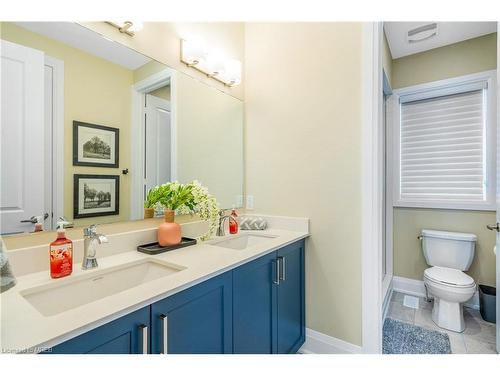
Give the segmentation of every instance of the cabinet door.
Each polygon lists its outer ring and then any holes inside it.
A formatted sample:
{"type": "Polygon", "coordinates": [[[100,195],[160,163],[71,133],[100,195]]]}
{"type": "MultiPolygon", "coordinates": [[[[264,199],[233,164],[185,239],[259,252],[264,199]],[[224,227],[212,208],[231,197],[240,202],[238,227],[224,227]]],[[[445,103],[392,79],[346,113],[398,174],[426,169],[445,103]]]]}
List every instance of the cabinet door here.
{"type": "Polygon", "coordinates": [[[276,252],[269,254],[233,270],[233,351],[237,354],[250,353],[265,354],[276,353],[277,334],[276,313],[276,295],[277,291],[276,252]]]}
{"type": "Polygon", "coordinates": [[[67,341],[60,344],[52,348],[52,351],[44,353],[61,354],[140,354],[145,350],[144,354],[148,354],[149,339],[150,315],[150,307],[148,306],[141,309],[67,341]]]}
{"type": "Polygon", "coordinates": [[[152,315],[152,353],[185,354],[214,354],[231,353],[232,347],[232,273],[228,272],[153,304],[151,308],[152,315]]]}
{"type": "Polygon", "coordinates": [[[287,246],[277,251],[277,258],[280,271],[279,273],[280,283],[278,287],[277,304],[278,344],[278,353],[282,354],[289,353],[295,353],[303,345],[305,338],[305,283],[304,278],[305,274],[304,249],[304,241],[302,240],[287,246]]]}

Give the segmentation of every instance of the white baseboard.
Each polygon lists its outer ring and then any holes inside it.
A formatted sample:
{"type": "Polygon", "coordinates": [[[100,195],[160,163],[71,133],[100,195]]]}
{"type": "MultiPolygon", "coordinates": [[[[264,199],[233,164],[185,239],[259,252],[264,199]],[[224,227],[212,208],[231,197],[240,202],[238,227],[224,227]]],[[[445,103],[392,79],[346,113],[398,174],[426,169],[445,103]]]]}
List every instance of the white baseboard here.
{"type": "Polygon", "coordinates": [[[304,345],[299,349],[299,353],[306,354],[357,354],[362,353],[362,348],[359,346],[325,334],[306,328],[306,339],[304,345]]]}
{"type": "MultiPolygon", "coordinates": [[[[407,294],[421,297],[425,297],[425,289],[424,282],[421,280],[419,280],[395,276],[393,278],[393,291],[399,292],[407,294]]],[[[464,306],[474,309],[479,310],[479,295],[477,291],[476,291],[472,298],[465,303],[464,302],[464,306]]]]}
{"type": "Polygon", "coordinates": [[[391,279],[391,284],[388,291],[385,299],[384,299],[382,311],[383,313],[382,315],[383,317],[382,321],[385,321],[385,319],[387,315],[388,309],[389,311],[390,301],[392,300],[392,296],[394,291],[393,286],[393,282],[391,279]]]}

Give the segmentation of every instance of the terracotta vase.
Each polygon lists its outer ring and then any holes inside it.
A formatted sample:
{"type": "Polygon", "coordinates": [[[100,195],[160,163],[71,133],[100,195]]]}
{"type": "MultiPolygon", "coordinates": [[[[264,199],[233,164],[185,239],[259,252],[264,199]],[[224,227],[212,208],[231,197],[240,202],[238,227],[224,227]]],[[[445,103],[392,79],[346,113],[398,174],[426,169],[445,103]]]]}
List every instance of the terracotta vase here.
{"type": "Polygon", "coordinates": [[[165,222],[160,225],[158,229],[158,241],[161,246],[170,246],[175,245],[181,242],[181,230],[180,225],[174,222],[175,214],[174,210],[165,210],[165,222]]]}
{"type": "Polygon", "coordinates": [[[144,208],[144,219],[153,218],[154,216],[154,208],[144,208]]]}

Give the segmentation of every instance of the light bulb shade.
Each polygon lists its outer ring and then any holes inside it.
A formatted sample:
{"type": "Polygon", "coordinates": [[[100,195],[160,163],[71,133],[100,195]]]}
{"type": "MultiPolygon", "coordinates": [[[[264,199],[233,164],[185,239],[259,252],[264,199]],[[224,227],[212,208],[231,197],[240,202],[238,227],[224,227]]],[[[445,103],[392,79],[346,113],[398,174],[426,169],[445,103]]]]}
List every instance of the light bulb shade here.
{"type": "Polygon", "coordinates": [[[221,78],[229,84],[232,85],[237,85],[241,83],[242,75],[242,65],[241,61],[234,59],[230,59],[225,61],[224,66],[224,70],[223,75],[221,78]]]}
{"type": "Polygon", "coordinates": [[[142,30],[143,26],[143,23],[138,21],[132,21],[131,20],[132,24],[128,29],[129,31],[134,32],[134,33],[139,31],[142,30]]]}
{"type": "Polygon", "coordinates": [[[181,57],[182,61],[190,65],[195,65],[204,62],[206,55],[206,51],[204,45],[201,40],[182,40],[182,55],[181,57]]]}
{"type": "Polygon", "coordinates": [[[206,61],[204,67],[208,73],[208,74],[213,75],[221,76],[224,72],[225,64],[224,65],[225,58],[222,52],[218,50],[212,50],[206,57],[206,61]]]}

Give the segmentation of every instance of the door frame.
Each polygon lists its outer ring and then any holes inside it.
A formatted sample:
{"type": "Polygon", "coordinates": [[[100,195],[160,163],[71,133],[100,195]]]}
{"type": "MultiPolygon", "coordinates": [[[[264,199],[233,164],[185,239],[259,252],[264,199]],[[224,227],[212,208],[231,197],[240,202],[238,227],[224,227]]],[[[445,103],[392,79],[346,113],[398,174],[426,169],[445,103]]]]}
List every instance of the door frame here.
{"type": "Polygon", "coordinates": [[[392,158],[393,133],[392,129],[393,125],[393,114],[391,107],[393,92],[385,71],[382,67],[383,73],[383,85],[382,120],[384,143],[382,152],[385,156],[383,162],[385,161],[385,181],[383,194],[385,195],[385,220],[382,229],[385,233],[385,241],[383,251],[385,251],[386,269],[385,275],[382,274],[382,302],[387,306],[388,298],[392,289],[393,271],[393,228],[394,218],[392,193],[393,191],[392,184],[393,156],[392,158]],[[386,97],[384,106],[384,96],[386,97]]]}
{"type": "Polygon", "coordinates": [[[130,173],[131,177],[131,197],[130,205],[131,209],[130,218],[131,220],[143,218],[143,206],[144,160],[144,98],[146,94],[166,85],[170,85],[171,95],[171,150],[172,154],[171,161],[171,174],[172,180],[177,179],[177,151],[176,147],[177,143],[176,98],[176,76],[174,71],[166,67],[165,69],[142,80],[136,83],[131,87],[132,107],[131,136],[132,134],[131,151],[132,160],[130,173]]]}
{"type": "Polygon", "coordinates": [[[365,22],[363,26],[363,49],[362,68],[363,76],[362,141],[362,205],[361,220],[362,246],[361,250],[362,260],[362,349],[364,353],[382,353],[382,229],[382,208],[383,180],[381,176],[383,157],[383,125],[382,116],[383,94],[382,59],[381,50],[382,46],[383,28],[382,22],[365,22]]]}
{"type": "Polygon", "coordinates": [[[59,217],[64,217],[64,167],[65,169],[64,149],[64,61],[52,57],[45,54],[44,59],[45,66],[50,66],[53,70],[53,119],[52,128],[53,132],[52,137],[52,218],[52,226],[51,230],[54,230],[59,217]]]}
{"type": "MultiPolygon", "coordinates": [[[[497,210],[496,214],[497,222],[500,222],[500,212],[498,212],[500,205],[500,175],[499,171],[500,161],[500,152],[498,152],[500,147],[500,75],[500,39],[497,37],[497,94],[496,98],[497,102],[497,166],[496,171],[497,175],[496,177],[497,181],[496,192],[496,205],[497,210]]],[[[500,292],[499,294],[500,286],[500,247],[497,245],[496,260],[496,319],[497,323],[496,326],[496,347],[497,353],[500,353],[500,292]]],[[[496,237],[496,245],[500,244],[500,236],[497,232],[496,237]]],[[[500,29],[500,23],[497,21],[497,36],[500,29]]]]}

